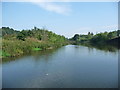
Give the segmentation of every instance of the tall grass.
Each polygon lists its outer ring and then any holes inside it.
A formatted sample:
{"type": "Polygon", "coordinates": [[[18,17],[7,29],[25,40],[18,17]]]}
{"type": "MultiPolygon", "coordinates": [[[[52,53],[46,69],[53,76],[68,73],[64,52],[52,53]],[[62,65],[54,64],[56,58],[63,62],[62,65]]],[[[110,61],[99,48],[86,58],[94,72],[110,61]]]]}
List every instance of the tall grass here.
{"type": "Polygon", "coordinates": [[[44,42],[45,41],[41,42],[33,40],[28,40],[24,41],[15,39],[17,40],[7,40],[3,39],[2,42],[2,55],[3,59],[4,57],[8,57],[12,56],[10,57],[17,56],[21,55],[25,53],[29,53],[36,50],[36,51],[39,50],[44,50],[52,48],[56,48],[62,46],[62,45],[66,45],[65,41],[64,43],[58,43],[44,42]]]}

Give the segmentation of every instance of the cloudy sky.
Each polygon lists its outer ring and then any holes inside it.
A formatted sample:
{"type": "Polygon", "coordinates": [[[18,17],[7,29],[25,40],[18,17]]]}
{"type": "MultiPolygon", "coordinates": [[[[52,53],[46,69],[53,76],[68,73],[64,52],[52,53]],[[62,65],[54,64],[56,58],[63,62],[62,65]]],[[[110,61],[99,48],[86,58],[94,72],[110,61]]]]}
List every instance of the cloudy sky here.
{"type": "Polygon", "coordinates": [[[47,3],[43,2],[2,2],[2,26],[8,26],[15,29],[19,30],[26,29],[30,29],[36,26],[40,28],[45,27],[45,28],[54,32],[58,34],[63,35],[67,37],[71,37],[75,34],[77,33],[80,34],[85,34],[90,31],[91,32],[97,33],[100,32],[117,30],[118,18],[118,3],[116,2],[45,2],[47,3]]]}

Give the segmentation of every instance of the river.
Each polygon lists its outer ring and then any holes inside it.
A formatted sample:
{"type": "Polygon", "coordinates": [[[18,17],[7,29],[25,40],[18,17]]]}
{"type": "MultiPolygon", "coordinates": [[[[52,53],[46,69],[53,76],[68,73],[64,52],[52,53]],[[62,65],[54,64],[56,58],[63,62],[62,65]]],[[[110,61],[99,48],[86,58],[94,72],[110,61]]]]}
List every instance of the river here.
{"type": "Polygon", "coordinates": [[[113,52],[101,50],[95,48],[91,48],[83,46],[72,45],[68,45],[57,49],[38,52],[33,54],[27,55],[17,58],[8,58],[11,60],[8,60],[2,63],[2,84],[3,88],[117,88],[118,86],[118,53],[117,51],[113,52]]]}

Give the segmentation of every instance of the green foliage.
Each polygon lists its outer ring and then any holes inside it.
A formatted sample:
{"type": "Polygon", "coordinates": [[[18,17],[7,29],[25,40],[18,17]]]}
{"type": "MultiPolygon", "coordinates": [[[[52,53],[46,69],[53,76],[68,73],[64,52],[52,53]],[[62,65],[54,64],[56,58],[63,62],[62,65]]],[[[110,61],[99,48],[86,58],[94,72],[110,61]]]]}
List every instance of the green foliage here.
{"type": "Polygon", "coordinates": [[[0,56],[5,57],[12,56],[10,54],[3,51],[4,52],[0,52],[2,54],[0,56]]]}
{"type": "Polygon", "coordinates": [[[34,29],[28,30],[17,31],[11,28],[7,27],[2,27],[0,30],[1,31],[3,32],[2,37],[3,35],[2,50],[2,57],[14,56],[18,56],[26,53],[29,53],[33,51],[39,51],[48,49],[52,48],[56,48],[70,43],[76,44],[85,43],[85,44],[89,43],[100,44],[117,37],[119,37],[120,33],[120,30],[111,32],[98,33],[98,34],[94,35],[92,34],[94,33],[90,32],[89,31],[87,35],[75,34],[74,37],[71,38],[69,42],[67,41],[69,40],[64,37],[65,36],[58,35],[52,32],[45,29],[46,28],[40,29],[36,27],[32,28],[34,29]]]}
{"type": "Polygon", "coordinates": [[[112,39],[112,37],[114,37],[112,32],[110,32],[111,33],[108,33],[107,37],[109,38],[107,39],[112,39]]]}
{"type": "Polygon", "coordinates": [[[34,51],[39,51],[43,49],[40,48],[33,48],[34,51]]]}
{"type": "Polygon", "coordinates": [[[24,35],[21,31],[17,36],[16,38],[20,40],[26,41],[25,40],[25,36],[26,38],[25,33],[24,35]]]}
{"type": "Polygon", "coordinates": [[[92,37],[90,41],[94,43],[102,43],[107,40],[108,40],[108,39],[107,35],[108,37],[107,32],[104,33],[101,33],[97,34],[93,37],[92,37]]]}
{"type": "MultiPolygon", "coordinates": [[[[2,45],[2,49],[3,55],[1,55],[5,57],[12,56],[18,56],[23,54],[32,52],[33,51],[39,51],[48,49],[52,48],[56,48],[67,44],[68,42],[66,38],[64,36],[58,35],[54,33],[43,28],[44,29],[40,29],[36,27],[33,28],[35,29],[27,30],[18,31],[17,34],[15,30],[12,30],[14,32],[5,34],[4,33],[2,45]]],[[[7,28],[7,32],[11,32],[11,30],[12,29],[7,28]]],[[[2,30],[2,31],[6,31],[6,30],[5,26],[2,30]]]]}
{"type": "Polygon", "coordinates": [[[17,31],[11,28],[7,27],[2,27],[0,30],[2,32],[0,36],[10,35],[19,33],[19,31],[17,31]]]}
{"type": "Polygon", "coordinates": [[[120,34],[120,30],[117,30],[117,35],[119,38],[120,34]]]}
{"type": "Polygon", "coordinates": [[[78,35],[80,34],[75,34],[73,38],[71,39],[77,41],[78,41],[80,36],[78,35]]]}
{"type": "Polygon", "coordinates": [[[87,35],[83,35],[75,34],[74,37],[73,37],[69,40],[72,40],[76,42],[77,44],[84,43],[94,43],[98,44],[107,42],[107,41],[117,37],[119,37],[120,33],[120,30],[116,31],[110,32],[99,33],[95,35],[93,33],[89,32],[88,33],[87,35]]]}
{"type": "MultiPolygon", "coordinates": [[[[45,50],[51,47],[54,48],[61,47],[59,46],[66,45],[66,43],[58,43],[44,42],[35,41],[31,39],[31,40],[26,39],[25,41],[19,40],[13,40],[15,41],[8,40],[4,40],[3,38],[2,51],[10,54],[10,56],[18,56],[22,54],[29,53],[33,51],[38,51],[45,50]]],[[[7,56],[9,55],[5,55],[3,56],[7,56]]]]}

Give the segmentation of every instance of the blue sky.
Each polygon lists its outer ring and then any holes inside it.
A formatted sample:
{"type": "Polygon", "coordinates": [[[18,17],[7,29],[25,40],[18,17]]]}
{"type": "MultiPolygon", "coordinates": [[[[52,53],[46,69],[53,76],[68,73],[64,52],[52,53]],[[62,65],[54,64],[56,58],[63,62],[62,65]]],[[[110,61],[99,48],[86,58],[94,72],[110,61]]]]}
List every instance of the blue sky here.
{"type": "Polygon", "coordinates": [[[63,35],[67,37],[72,37],[74,34],[78,33],[79,34],[85,34],[90,31],[91,32],[97,33],[100,32],[117,30],[118,18],[118,3],[116,2],[55,2],[50,2],[44,3],[36,2],[30,3],[32,2],[2,2],[2,26],[8,26],[15,29],[19,30],[26,29],[30,29],[36,26],[40,28],[44,27],[49,30],[61,35],[63,35]]]}

